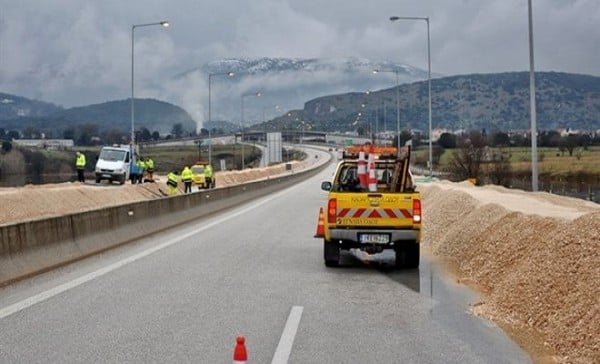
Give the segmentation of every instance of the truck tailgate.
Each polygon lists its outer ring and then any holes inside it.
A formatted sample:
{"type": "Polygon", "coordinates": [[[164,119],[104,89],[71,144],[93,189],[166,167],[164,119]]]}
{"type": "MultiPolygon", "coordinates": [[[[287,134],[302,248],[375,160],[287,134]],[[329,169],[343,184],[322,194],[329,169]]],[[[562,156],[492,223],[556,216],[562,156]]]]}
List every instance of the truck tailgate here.
{"type": "MultiPolygon", "coordinates": [[[[366,227],[374,229],[382,228],[405,229],[410,229],[414,228],[413,214],[413,200],[419,200],[419,193],[383,193],[374,192],[370,193],[339,193],[329,197],[335,199],[335,227],[366,227]]],[[[330,209],[329,213],[334,212],[330,209]]]]}

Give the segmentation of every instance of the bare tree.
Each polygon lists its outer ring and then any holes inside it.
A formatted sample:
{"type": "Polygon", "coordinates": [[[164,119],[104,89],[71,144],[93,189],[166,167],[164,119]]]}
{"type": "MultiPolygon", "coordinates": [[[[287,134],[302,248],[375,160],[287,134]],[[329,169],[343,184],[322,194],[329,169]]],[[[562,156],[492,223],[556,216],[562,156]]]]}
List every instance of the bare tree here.
{"type": "Polygon", "coordinates": [[[508,152],[500,148],[497,152],[493,153],[492,159],[489,164],[489,168],[487,174],[488,178],[492,184],[501,185],[505,187],[510,187],[512,179],[512,169],[509,158],[510,158],[508,152]]]}
{"type": "Polygon", "coordinates": [[[466,137],[459,141],[458,148],[453,151],[453,154],[450,160],[450,172],[456,180],[465,180],[471,178],[479,179],[482,173],[481,166],[487,154],[487,142],[480,132],[473,131],[466,137]]]}

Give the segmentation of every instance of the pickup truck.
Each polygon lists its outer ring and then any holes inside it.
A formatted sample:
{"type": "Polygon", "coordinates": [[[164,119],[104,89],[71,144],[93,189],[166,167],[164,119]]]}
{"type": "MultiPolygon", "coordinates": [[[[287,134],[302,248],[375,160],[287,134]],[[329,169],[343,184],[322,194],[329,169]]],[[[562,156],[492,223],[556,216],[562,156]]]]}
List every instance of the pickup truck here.
{"type": "Polygon", "coordinates": [[[395,267],[418,268],[420,258],[421,218],[421,203],[420,194],[416,189],[409,169],[410,153],[410,146],[404,147],[401,154],[396,153],[398,148],[366,146],[348,147],[337,167],[332,181],[323,181],[320,188],[328,192],[327,204],[320,211],[316,238],[323,238],[325,266],[334,267],[340,264],[341,252],[345,250],[358,249],[369,254],[381,253],[384,249],[393,249],[396,257],[395,267]]]}

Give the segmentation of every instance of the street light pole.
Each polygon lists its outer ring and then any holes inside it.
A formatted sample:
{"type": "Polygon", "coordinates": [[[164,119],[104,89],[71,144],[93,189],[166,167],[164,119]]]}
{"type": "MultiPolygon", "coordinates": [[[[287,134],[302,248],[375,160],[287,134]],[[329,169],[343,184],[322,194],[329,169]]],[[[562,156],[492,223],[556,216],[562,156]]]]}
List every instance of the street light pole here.
{"type": "MultiPolygon", "coordinates": [[[[399,85],[399,71],[397,70],[382,70],[377,69],[373,70],[374,75],[375,74],[382,72],[392,72],[396,74],[396,95],[397,117],[397,135],[398,149],[398,153],[400,150],[400,106],[399,85]]],[[[384,121],[385,123],[385,119],[384,117],[384,121]]]]}
{"type": "Polygon", "coordinates": [[[427,36],[428,70],[428,109],[429,117],[428,115],[429,137],[429,174],[431,178],[433,176],[432,165],[432,111],[431,88],[431,67],[430,44],[430,34],[429,17],[406,17],[392,16],[389,21],[404,20],[425,20],[427,27],[427,36]]]}
{"type": "MultiPolygon", "coordinates": [[[[232,77],[235,75],[234,72],[224,72],[222,73],[209,73],[208,88],[208,121],[209,125],[211,121],[211,86],[212,78],[213,76],[222,75],[226,75],[230,77],[232,77]]],[[[210,125],[208,129],[209,131],[209,144],[208,155],[209,153],[208,159],[209,164],[212,164],[212,138],[211,136],[210,125]]]]}
{"type": "Polygon", "coordinates": [[[169,27],[170,24],[169,21],[163,21],[159,22],[142,24],[136,24],[132,25],[131,32],[131,146],[135,145],[135,133],[134,102],[134,33],[135,29],[139,27],[143,27],[150,26],[159,25],[163,27],[169,27]]]}
{"type": "Polygon", "coordinates": [[[535,80],[534,63],[534,54],[533,47],[534,43],[533,34],[533,28],[532,1],[528,0],[528,5],[529,40],[530,70],[530,103],[531,125],[531,147],[532,169],[532,191],[538,191],[538,167],[537,144],[536,108],[535,80]]]}
{"type": "Polygon", "coordinates": [[[242,166],[242,170],[245,169],[245,165],[244,144],[244,97],[251,96],[255,96],[260,97],[262,92],[258,91],[256,92],[244,94],[241,95],[241,119],[240,123],[241,135],[241,152],[242,166]]]}

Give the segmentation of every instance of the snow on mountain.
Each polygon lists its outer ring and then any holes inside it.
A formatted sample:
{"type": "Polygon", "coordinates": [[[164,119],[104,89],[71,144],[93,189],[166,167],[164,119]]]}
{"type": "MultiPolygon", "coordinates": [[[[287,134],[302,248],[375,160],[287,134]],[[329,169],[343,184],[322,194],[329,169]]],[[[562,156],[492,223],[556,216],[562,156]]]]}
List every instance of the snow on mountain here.
{"type": "MultiPolygon", "coordinates": [[[[289,110],[302,109],[305,103],[317,97],[341,93],[386,89],[396,86],[396,75],[400,84],[409,83],[427,79],[427,71],[408,65],[386,60],[373,60],[362,58],[301,59],[297,58],[233,58],[217,60],[179,74],[174,78],[182,82],[187,79],[204,80],[207,90],[205,96],[208,101],[208,74],[222,75],[211,79],[211,120],[228,120],[239,124],[241,120],[241,95],[261,91],[261,97],[244,97],[244,124],[252,124],[284,114],[289,110]],[[223,76],[228,72],[234,72],[234,77],[223,76]],[[374,75],[376,69],[381,71],[374,75]]],[[[193,110],[200,108],[204,113],[194,116],[199,120],[208,121],[208,103],[198,106],[197,96],[193,101],[194,105],[188,105],[182,100],[183,107],[194,115],[193,110]]]]}

